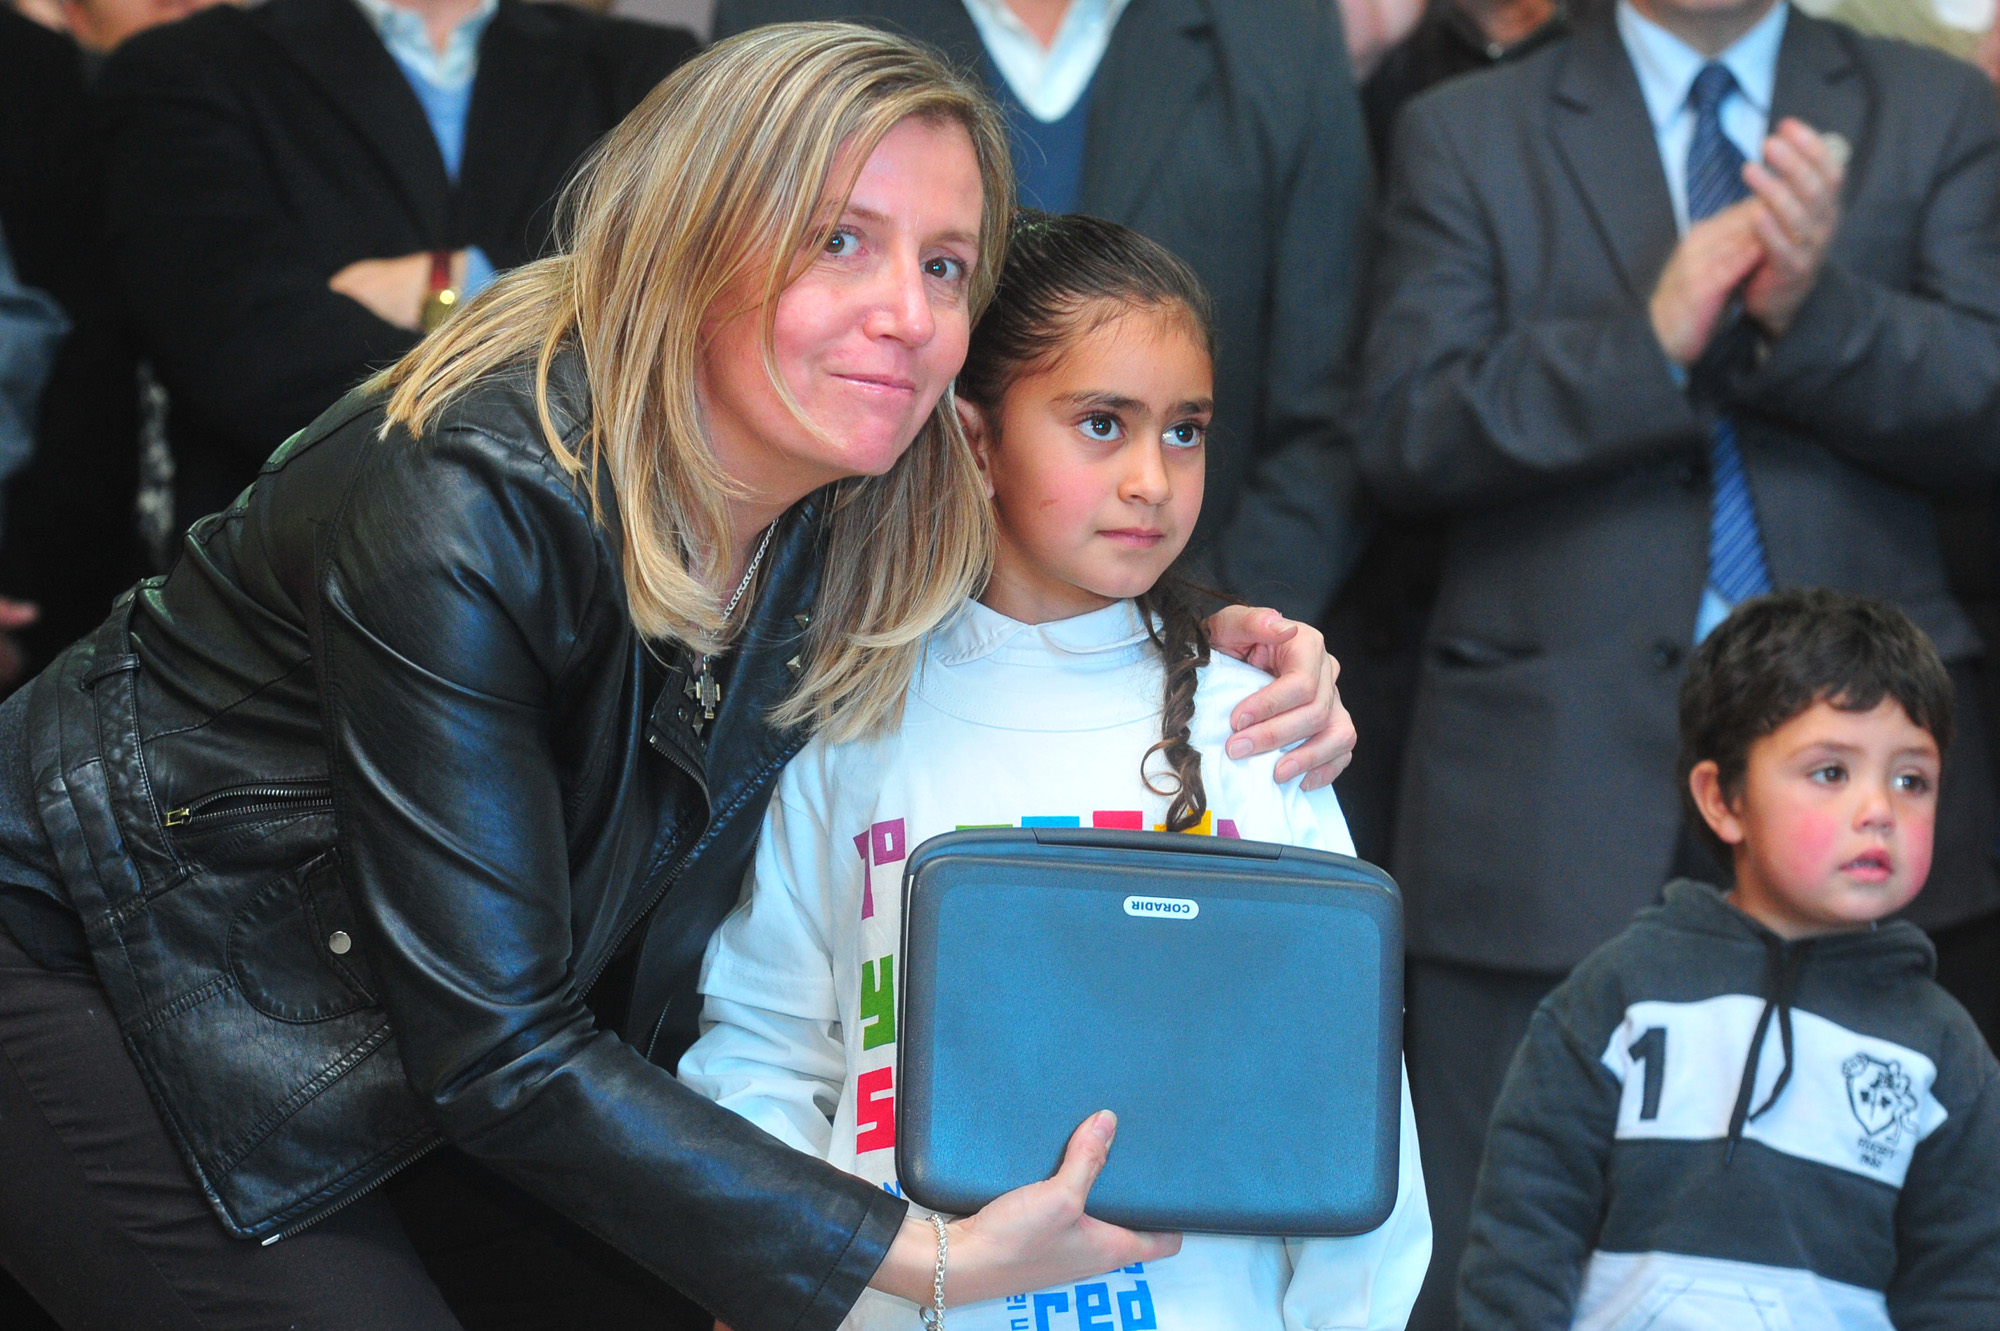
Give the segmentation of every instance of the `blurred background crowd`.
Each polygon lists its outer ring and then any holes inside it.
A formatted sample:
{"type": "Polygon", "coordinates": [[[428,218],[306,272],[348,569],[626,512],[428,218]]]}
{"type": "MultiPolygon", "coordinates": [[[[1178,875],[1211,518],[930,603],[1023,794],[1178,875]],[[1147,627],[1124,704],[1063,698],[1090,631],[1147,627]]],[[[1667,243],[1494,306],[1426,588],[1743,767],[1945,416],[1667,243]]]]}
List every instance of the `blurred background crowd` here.
{"type": "MultiPolygon", "coordinates": [[[[229,504],[283,439],[424,336],[427,315],[549,248],[559,190],[589,146],[701,43],[766,21],[859,17],[929,40],[981,74],[1012,125],[1023,202],[1130,224],[1181,254],[1213,292],[1221,341],[1201,555],[1214,585],[1325,629],[1362,742],[1338,789],[1360,851],[1399,877],[1409,910],[1407,1050],[1438,1242],[1415,1327],[1443,1327],[1487,1115],[1534,1004],[1674,875],[1724,876],[1686,827],[1674,785],[1674,695],[1689,648],[1734,600],[1774,586],[1822,584],[1892,599],[1930,633],[1952,669],[1963,720],[1947,764],[1936,867],[1911,915],[1938,943],[1940,977],[1993,1038],[2000,1025],[2000,897],[1992,759],[2000,702],[1984,644],[2000,640],[2000,124],[1995,0],[847,0],[262,0],[0,0],[0,693],[101,620],[117,592],[179,558],[186,525],[229,504]],[[1796,253],[1770,243],[1750,276],[1714,277],[1713,249],[1744,189],[1729,176],[1789,116],[1841,137],[1838,223],[1816,235],[1803,176],[1796,253]],[[1689,63],[1684,37],[1724,32],[1727,45],[1689,63]]],[[[16,1291],[0,1290],[0,1322],[39,1325],[16,1291]]]]}

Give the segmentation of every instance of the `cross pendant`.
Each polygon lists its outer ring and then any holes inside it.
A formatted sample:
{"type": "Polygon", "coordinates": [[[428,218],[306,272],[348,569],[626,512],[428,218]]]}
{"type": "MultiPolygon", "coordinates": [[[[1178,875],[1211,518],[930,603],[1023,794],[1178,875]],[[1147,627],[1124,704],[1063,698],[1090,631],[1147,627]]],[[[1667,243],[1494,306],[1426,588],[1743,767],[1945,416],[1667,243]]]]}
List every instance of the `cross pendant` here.
{"type": "Polygon", "coordinates": [[[693,730],[698,736],[706,722],[714,720],[721,697],[721,687],[714,678],[708,660],[705,656],[701,659],[698,671],[685,685],[684,692],[701,710],[701,716],[693,722],[693,730]]]}

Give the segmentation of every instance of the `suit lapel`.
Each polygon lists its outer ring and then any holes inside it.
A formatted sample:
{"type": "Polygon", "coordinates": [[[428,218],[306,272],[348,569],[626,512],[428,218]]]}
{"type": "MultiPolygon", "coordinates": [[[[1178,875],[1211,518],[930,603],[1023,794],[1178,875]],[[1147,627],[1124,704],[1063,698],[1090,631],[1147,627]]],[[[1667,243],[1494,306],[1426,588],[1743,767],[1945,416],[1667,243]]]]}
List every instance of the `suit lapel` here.
{"type": "Polygon", "coordinates": [[[1133,0],[1116,27],[1094,82],[1078,210],[1114,220],[1130,218],[1149,185],[1157,178],[1159,161],[1173,146],[1183,123],[1172,106],[1208,95],[1217,75],[1213,43],[1214,26],[1203,0],[1133,0]],[[1173,94],[1170,102],[1159,86],[1163,71],[1172,71],[1173,94]]]}
{"type": "MultiPolygon", "coordinates": [[[[459,240],[483,225],[508,228],[534,210],[549,173],[544,159],[550,143],[565,127],[564,101],[581,94],[589,73],[572,47],[534,29],[536,17],[515,0],[503,0],[481,40],[478,71],[468,115],[455,230],[459,240]]],[[[533,253],[540,237],[510,237],[533,253]]]]}
{"type": "Polygon", "coordinates": [[[270,36],[340,118],[347,122],[375,157],[404,200],[419,233],[442,241],[450,208],[450,186],[436,142],[417,97],[369,23],[352,0],[275,0],[260,11],[270,36]]]}
{"type": "Polygon", "coordinates": [[[1605,16],[1584,26],[1572,40],[1554,85],[1551,130],[1555,151],[1586,204],[1632,295],[1646,301],[1678,239],[1672,204],[1653,129],[1636,77],[1607,9],[1605,16]]]}
{"type": "Polygon", "coordinates": [[[1866,80],[1857,76],[1858,70],[1841,29],[1793,9],[1788,18],[1779,57],[1770,123],[1774,130],[1785,117],[1796,117],[1821,133],[1836,132],[1847,138],[1854,155],[1846,173],[1850,185],[1860,178],[1872,144],[1870,106],[1866,80]]]}

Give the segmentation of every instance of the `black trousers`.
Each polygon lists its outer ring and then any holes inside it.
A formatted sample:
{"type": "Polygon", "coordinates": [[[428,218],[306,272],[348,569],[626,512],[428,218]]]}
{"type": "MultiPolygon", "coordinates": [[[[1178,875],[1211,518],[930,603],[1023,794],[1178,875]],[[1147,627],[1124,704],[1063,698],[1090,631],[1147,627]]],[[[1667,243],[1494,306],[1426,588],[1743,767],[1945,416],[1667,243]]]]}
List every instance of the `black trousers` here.
{"type": "MultiPolygon", "coordinates": [[[[93,974],[44,970],[0,928],[0,1263],[55,1322],[69,1331],[549,1331],[707,1331],[712,1319],[645,1270],[460,1154],[442,1150],[373,1193],[293,1237],[266,1247],[229,1237],[209,1210],[150,1102],[93,974]]],[[[33,1327],[32,1313],[4,1324],[33,1327]]]]}
{"type": "Polygon", "coordinates": [[[1487,1126],[1511,1060],[1541,999],[1564,977],[1560,975],[1520,974],[1411,958],[1406,964],[1405,1056],[1433,1229],[1433,1257],[1408,1327],[1413,1331],[1457,1331],[1455,1290],[1487,1126]]]}

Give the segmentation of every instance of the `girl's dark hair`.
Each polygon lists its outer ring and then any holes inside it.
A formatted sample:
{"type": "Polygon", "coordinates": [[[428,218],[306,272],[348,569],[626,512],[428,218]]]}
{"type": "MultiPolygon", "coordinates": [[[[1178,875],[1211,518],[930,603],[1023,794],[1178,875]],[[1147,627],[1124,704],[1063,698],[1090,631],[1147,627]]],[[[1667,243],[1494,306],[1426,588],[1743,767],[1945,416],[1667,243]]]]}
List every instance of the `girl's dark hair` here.
{"type": "MultiPolygon", "coordinates": [[[[1213,361],[1215,346],[1211,301],[1194,271],[1160,245],[1119,224],[1080,215],[1054,215],[1023,209],[1016,214],[993,299],[972,333],[966,361],[956,381],[956,394],[981,410],[991,430],[997,430],[1002,400],[1017,379],[1045,368],[1077,337],[1129,311],[1163,311],[1183,315],[1213,361]]],[[[1169,770],[1161,778],[1143,777],[1155,794],[1172,795],[1165,824],[1169,831],[1184,831],[1199,824],[1207,810],[1198,752],[1189,742],[1198,672],[1209,663],[1210,649],[1198,600],[1203,593],[1171,570],[1136,602],[1165,666],[1162,737],[1142,759],[1142,772],[1158,753],[1169,770]]]]}
{"type": "Polygon", "coordinates": [[[1819,589],[1798,589],[1745,600],[1699,645],[1680,690],[1679,785],[1691,825],[1726,866],[1730,850],[1714,835],[1694,804],[1688,778],[1696,764],[1715,760],[1722,789],[1731,800],[1741,791],[1751,746],[1821,700],[1850,713],[1871,711],[1886,698],[1894,698],[1914,724],[1929,733],[1942,751],[1951,744],[1954,687],[1931,640],[1902,611],[1882,601],[1819,589]]]}

